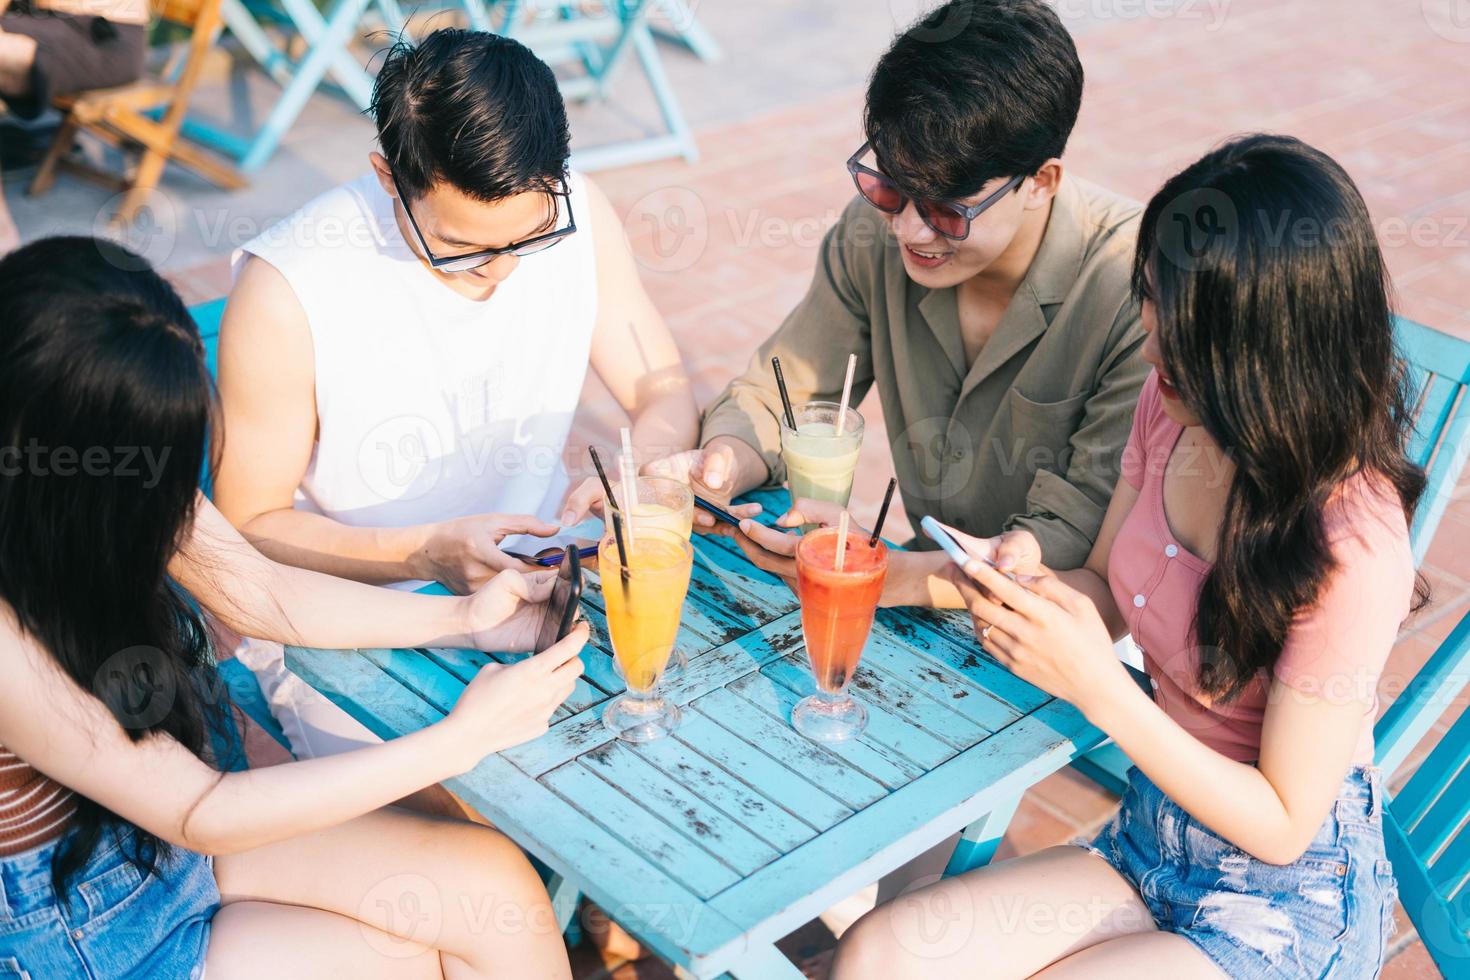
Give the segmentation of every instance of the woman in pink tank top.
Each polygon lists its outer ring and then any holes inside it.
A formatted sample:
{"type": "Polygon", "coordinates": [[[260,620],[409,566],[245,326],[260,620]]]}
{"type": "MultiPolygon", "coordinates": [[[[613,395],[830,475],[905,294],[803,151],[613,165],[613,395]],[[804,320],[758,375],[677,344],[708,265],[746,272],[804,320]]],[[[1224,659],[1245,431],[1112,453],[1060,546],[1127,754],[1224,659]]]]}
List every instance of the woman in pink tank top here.
{"type": "Polygon", "coordinates": [[[1425,478],[1405,453],[1411,417],[1405,368],[1395,353],[1386,273],[1367,208],[1348,175],[1328,156],[1288,137],[1251,136],[1222,145],[1165,183],[1145,212],[1133,272],[1154,373],[1141,394],[1115,494],[1086,567],[1059,573],[1042,566],[1036,540],[1022,530],[987,540],[961,537],[974,560],[953,572],[986,650],[1022,677],[1079,707],[1135,763],[1119,814],[1088,846],[1052,848],[930,886],[874,911],[844,937],[833,976],[1120,976],[1146,966],[1171,977],[1376,977],[1392,927],[1395,883],[1383,850],[1380,775],[1372,766],[1377,683],[1401,623],[1419,598],[1407,529],[1425,478]],[[1142,648],[1149,691],[1136,684],[1113,652],[1113,642],[1127,633],[1142,648]],[[963,909],[966,929],[926,928],[963,909]]]}

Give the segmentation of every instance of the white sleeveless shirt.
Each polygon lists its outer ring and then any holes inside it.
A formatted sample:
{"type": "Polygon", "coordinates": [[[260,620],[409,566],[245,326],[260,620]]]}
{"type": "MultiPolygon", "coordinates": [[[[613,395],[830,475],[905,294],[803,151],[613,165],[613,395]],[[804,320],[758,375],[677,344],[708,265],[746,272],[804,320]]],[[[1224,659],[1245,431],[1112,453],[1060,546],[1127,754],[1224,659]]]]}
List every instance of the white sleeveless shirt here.
{"type": "Polygon", "coordinates": [[[585,184],[580,174],[570,175],[570,194],[578,231],[554,247],[525,258],[484,302],[463,297],[436,279],[407,244],[394,216],[393,201],[371,173],[322,195],[238,250],[232,260],[237,273],[248,253],[261,257],[283,274],[306,314],[314,348],[318,438],[294,505],[352,526],[398,527],[491,512],[530,514],[553,522],[569,484],[563,454],[586,372],[597,311],[596,262],[585,184]]]}

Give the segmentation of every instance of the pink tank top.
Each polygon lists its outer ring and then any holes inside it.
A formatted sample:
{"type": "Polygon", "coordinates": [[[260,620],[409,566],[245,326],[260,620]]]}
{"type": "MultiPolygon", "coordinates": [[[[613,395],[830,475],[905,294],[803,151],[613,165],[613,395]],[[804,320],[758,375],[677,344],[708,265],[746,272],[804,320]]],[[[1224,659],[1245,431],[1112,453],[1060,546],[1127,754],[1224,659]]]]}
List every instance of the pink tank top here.
{"type": "MultiPolygon", "coordinates": [[[[1200,655],[1191,630],[1200,590],[1212,564],[1189,552],[1171,533],[1164,508],[1163,485],[1165,468],[1183,429],[1165,414],[1156,374],[1150,376],[1142,391],[1122,464],[1122,478],[1140,492],[1112,546],[1108,568],[1110,589],[1142,653],[1157,703],[1178,723],[1208,745],[1236,761],[1257,761],[1270,684],[1263,674],[1232,701],[1221,704],[1197,690],[1194,684],[1200,655]]],[[[1305,694],[1337,700],[1355,696],[1365,701],[1362,730],[1353,764],[1372,764],[1377,682],[1413,599],[1414,567],[1406,521],[1396,494],[1381,484],[1359,476],[1341,487],[1329,505],[1326,524],[1337,567],[1324,584],[1314,607],[1300,612],[1274,669],[1274,679],[1305,694]]]]}

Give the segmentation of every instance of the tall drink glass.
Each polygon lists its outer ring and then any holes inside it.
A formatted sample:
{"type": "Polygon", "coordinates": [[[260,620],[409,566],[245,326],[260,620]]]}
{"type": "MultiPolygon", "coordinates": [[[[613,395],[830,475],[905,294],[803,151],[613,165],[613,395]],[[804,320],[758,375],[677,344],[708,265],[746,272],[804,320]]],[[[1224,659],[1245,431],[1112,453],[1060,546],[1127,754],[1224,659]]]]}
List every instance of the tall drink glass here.
{"type": "Polygon", "coordinates": [[[842,571],[835,569],[839,529],[826,528],[803,535],[796,550],[797,581],[805,646],[818,692],[799,701],[792,713],[793,726],[806,737],[823,742],[841,741],[857,736],[867,724],[867,712],[846,690],[857,667],[870,631],[886,575],[888,559],[887,547],[881,540],[870,547],[867,535],[849,532],[842,571]]]}
{"type": "MultiPolygon", "coordinates": [[[[863,438],[864,419],[851,405],[844,419],[843,433],[839,436],[835,428],[841,406],[835,402],[812,401],[796,407],[793,412],[798,426],[793,430],[782,418],[780,434],[783,460],[787,470],[787,480],[793,503],[800,498],[832,502],[845,508],[849,499],[863,438]]],[[[802,530],[809,531],[817,525],[808,523],[802,530]]]]}
{"type": "MultiPolygon", "coordinates": [[[[635,530],[640,536],[646,528],[659,528],[679,535],[687,541],[691,538],[693,521],[693,492],[686,483],[669,477],[639,476],[636,480],[636,502],[632,511],[635,530]]],[[[675,648],[665,669],[670,674],[677,674],[687,667],[687,655],[675,648]]],[[[623,485],[619,482],[613,485],[614,498],[610,505],[622,513],[625,536],[629,523],[623,503],[623,485]]],[[[611,511],[607,511],[608,525],[611,526],[611,511]]],[[[621,675],[621,666],[615,662],[615,666],[621,675]]]]}
{"type": "Polygon", "coordinates": [[[692,568],[692,548],[688,539],[662,528],[640,528],[631,541],[624,527],[627,564],[622,563],[613,533],[606,535],[599,545],[599,569],[610,637],[616,661],[627,684],[627,692],[610,703],[603,713],[604,726],[628,742],[642,742],[664,737],[678,725],[682,715],[678,706],[658,696],[657,688],[673,651],[692,568]]]}
{"type": "MultiPolygon", "coordinates": [[[[691,535],[693,520],[693,493],[687,484],[669,477],[639,476],[636,480],[636,500],[632,509],[632,515],[637,528],[658,527],[680,534],[687,540],[691,535]]],[[[613,489],[614,494],[613,507],[625,513],[622,483],[616,483],[613,489]]],[[[624,516],[624,527],[629,522],[624,516]]]]}

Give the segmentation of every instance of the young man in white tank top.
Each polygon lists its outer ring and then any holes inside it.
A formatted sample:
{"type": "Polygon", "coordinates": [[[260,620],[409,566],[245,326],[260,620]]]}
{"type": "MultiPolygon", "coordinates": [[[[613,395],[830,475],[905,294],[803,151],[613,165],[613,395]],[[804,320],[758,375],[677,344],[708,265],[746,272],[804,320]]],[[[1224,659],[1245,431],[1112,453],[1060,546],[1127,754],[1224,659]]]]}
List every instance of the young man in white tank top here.
{"type": "MultiPolygon", "coordinates": [[[[492,34],[447,29],[391,51],[377,79],[373,108],[382,152],[370,153],[371,173],[325,194],[249,244],[235,257],[237,277],[221,327],[219,378],[224,418],[223,457],[214,488],[217,505],[261,550],[277,560],[359,581],[414,586],[435,580],[458,592],[470,591],[515,560],[504,555],[507,535],[547,536],[582,519],[602,495],[594,477],[571,489],[563,454],[589,363],[629,415],[639,460],[694,446],[699,416],[677,348],[642,287],[618,215],[591,180],[566,170],[569,138],[564,108],[552,71],[521,44],[492,34]]],[[[245,640],[239,655],[257,674],[298,756],[328,754],[373,739],[369,733],[285,670],[280,646],[245,640]]]]}

